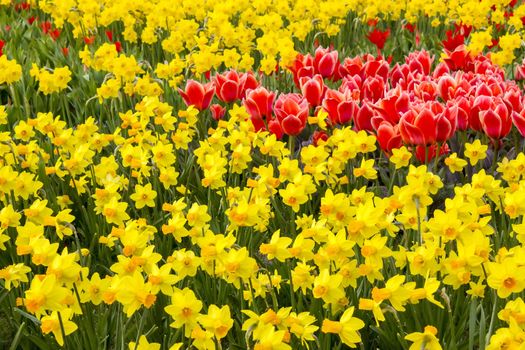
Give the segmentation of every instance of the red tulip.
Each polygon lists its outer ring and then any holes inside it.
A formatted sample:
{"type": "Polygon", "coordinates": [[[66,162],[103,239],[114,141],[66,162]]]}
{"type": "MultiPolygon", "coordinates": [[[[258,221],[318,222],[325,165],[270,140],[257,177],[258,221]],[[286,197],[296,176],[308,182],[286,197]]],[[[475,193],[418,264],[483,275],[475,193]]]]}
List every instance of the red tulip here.
{"type": "Polygon", "coordinates": [[[420,111],[410,110],[403,115],[400,120],[399,127],[402,139],[406,144],[413,145],[429,145],[436,142],[437,132],[436,126],[437,122],[435,115],[430,109],[423,107],[420,111]]]}
{"type": "Polygon", "coordinates": [[[457,129],[464,131],[468,128],[469,124],[469,116],[471,112],[471,106],[469,100],[463,96],[460,96],[454,100],[449,101],[447,104],[447,107],[449,104],[457,106],[457,129]]]}
{"type": "Polygon", "coordinates": [[[473,59],[470,54],[470,53],[464,45],[462,45],[457,47],[454,51],[444,50],[447,56],[444,60],[445,62],[451,70],[461,70],[468,71],[473,69],[473,59]]]}
{"type": "Polygon", "coordinates": [[[429,75],[432,63],[434,58],[430,56],[428,52],[424,50],[410,53],[406,58],[406,62],[409,67],[411,72],[417,73],[425,75],[429,75]]]}
{"type": "Polygon", "coordinates": [[[368,40],[376,46],[378,50],[382,50],[384,47],[386,41],[390,34],[390,29],[384,30],[386,31],[381,31],[376,28],[373,31],[369,32],[367,36],[368,40]]]}
{"type": "Polygon", "coordinates": [[[258,83],[252,73],[243,73],[239,75],[235,70],[231,70],[223,74],[216,74],[213,81],[214,83],[217,96],[220,100],[226,103],[230,103],[236,100],[243,98],[245,93],[246,88],[252,89],[257,87],[258,83]]]}
{"type": "Polygon", "coordinates": [[[265,87],[259,87],[254,90],[248,90],[246,93],[246,97],[244,101],[244,105],[251,117],[251,120],[254,126],[256,131],[265,130],[267,126],[266,124],[272,119],[273,105],[275,94],[274,92],[269,92],[265,87]]]}
{"type": "Polygon", "coordinates": [[[209,107],[214,94],[215,90],[212,83],[202,84],[196,81],[189,79],[186,84],[185,91],[178,89],[179,93],[187,106],[192,105],[200,111],[207,109],[209,107]]]}
{"type": "Polygon", "coordinates": [[[509,133],[512,126],[512,118],[505,104],[501,100],[497,102],[495,108],[480,112],[480,119],[482,126],[483,130],[490,138],[494,140],[498,140],[504,137],[509,133]]]}
{"type": "Polygon", "coordinates": [[[382,119],[387,121],[393,125],[398,123],[402,115],[408,111],[409,109],[410,98],[407,92],[401,92],[401,89],[397,88],[394,90],[390,90],[390,95],[378,101],[377,105],[375,107],[382,119]]]}
{"type": "Polygon", "coordinates": [[[448,74],[441,76],[438,81],[437,88],[440,97],[445,101],[447,101],[453,98],[455,90],[457,85],[456,81],[453,77],[448,74]]]}
{"type": "Polygon", "coordinates": [[[325,131],[321,131],[317,130],[313,133],[312,139],[312,143],[316,146],[321,142],[319,141],[327,141],[328,139],[328,135],[325,131]]]}
{"type": "Polygon", "coordinates": [[[376,130],[376,136],[381,149],[386,153],[389,154],[392,149],[398,148],[402,146],[402,140],[398,125],[393,125],[386,121],[382,121],[379,125],[376,130]]]}
{"type": "Polygon", "coordinates": [[[368,56],[368,58],[362,68],[361,75],[362,79],[365,79],[369,77],[374,77],[379,76],[383,80],[387,81],[389,70],[389,63],[380,57],[376,58],[372,56],[368,56]]]}
{"type": "Polygon", "coordinates": [[[309,102],[310,106],[314,107],[320,105],[324,96],[325,88],[324,82],[322,76],[318,74],[311,78],[307,77],[303,77],[299,79],[302,94],[307,100],[309,102]]]}
{"type": "Polygon", "coordinates": [[[334,124],[346,124],[350,122],[357,111],[358,107],[356,102],[353,97],[352,92],[348,90],[345,93],[335,90],[328,89],[322,104],[323,109],[327,112],[330,120],[334,124]]]}
{"type": "Polygon", "coordinates": [[[363,100],[367,99],[373,102],[377,101],[385,95],[385,81],[379,76],[374,77],[369,77],[364,80],[362,89],[361,94],[363,100]]]}
{"type": "Polygon", "coordinates": [[[224,117],[226,110],[226,108],[218,104],[212,104],[210,108],[212,115],[213,119],[217,121],[222,119],[224,117]]]}
{"type": "Polygon", "coordinates": [[[307,55],[298,54],[292,66],[288,67],[292,73],[294,78],[294,82],[297,87],[300,88],[299,79],[303,77],[313,77],[314,73],[313,58],[309,54],[307,55]]]}
{"type": "Polygon", "coordinates": [[[283,138],[284,133],[282,128],[281,125],[277,119],[272,119],[274,120],[269,121],[268,126],[268,131],[273,134],[277,136],[275,137],[279,140],[283,138]]]}
{"type": "Polygon", "coordinates": [[[92,45],[95,41],[95,36],[91,36],[87,37],[84,37],[84,40],[85,44],[90,45],[92,45]]]}
{"type": "Polygon", "coordinates": [[[482,131],[482,125],[480,119],[480,112],[488,110],[493,107],[492,96],[481,95],[476,97],[470,97],[470,103],[471,107],[469,117],[469,127],[477,131],[482,131]]]}
{"type": "Polygon", "coordinates": [[[443,48],[449,51],[453,51],[454,50],[458,47],[464,44],[465,40],[465,36],[459,33],[456,33],[451,30],[447,30],[446,34],[447,38],[447,39],[442,41],[443,48]]]}
{"type": "Polygon", "coordinates": [[[512,114],[512,119],[513,123],[516,127],[521,135],[525,137],[525,110],[523,110],[519,113],[515,111],[512,114]]]}
{"type": "Polygon", "coordinates": [[[389,75],[390,81],[390,85],[395,88],[395,87],[399,86],[406,89],[413,79],[413,75],[410,70],[407,64],[401,64],[403,65],[396,64],[391,71],[389,75]]]}
{"type": "Polygon", "coordinates": [[[61,31],[57,28],[56,28],[53,30],[48,32],[48,33],[53,40],[55,41],[59,38],[61,31]]]}
{"type": "Polygon", "coordinates": [[[120,41],[116,41],[114,44],[117,52],[121,52],[122,50],[122,46],[120,41]]]}
{"type": "Polygon", "coordinates": [[[503,95],[503,100],[507,105],[509,109],[509,111],[520,111],[523,109],[522,96],[521,92],[517,86],[511,86],[503,95]]]}
{"type": "Polygon", "coordinates": [[[437,115],[436,124],[436,140],[438,143],[442,143],[450,139],[455,132],[457,127],[458,111],[458,106],[451,106],[445,108],[441,113],[437,115]]]}
{"type": "Polygon", "coordinates": [[[515,73],[515,80],[525,80],[525,58],[521,63],[520,65],[516,66],[515,73]]]}
{"type": "Polygon", "coordinates": [[[356,94],[355,99],[359,101],[362,87],[362,80],[360,76],[358,75],[354,75],[352,76],[348,75],[343,78],[343,79],[341,84],[338,90],[344,93],[348,90],[352,92],[352,94],[356,94]]]}
{"type": "Polygon", "coordinates": [[[350,75],[351,76],[357,75],[361,72],[363,64],[361,57],[357,56],[353,58],[345,58],[345,59],[342,64],[340,64],[338,69],[339,71],[339,75],[343,77],[350,75]]]}
{"type": "Polygon", "coordinates": [[[45,21],[41,23],[41,28],[44,34],[46,34],[51,30],[51,26],[52,26],[51,22],[47,21],[45,21]]]}
{"type": "Polygon", "coordinates": [[[435,82],[429,80],[425,80],[417,84],[413,87],[415,96],[420,98],[421,100],[426,101],[432,101],[436,99],[438,86],[435,82]]]}
{"type": "Polygon", "coordinates": [[[265,88],[261,86],[253,90],[248,90],[244,101],[244,105],[248,112],[253,118],[260,119],[267,118],[271,118],[273,109],[273,102],[275,97],[275,93],[269,91],[265,88]]]}
{"type": "Polygon", "coordinates": [[[111,30],[106,30],[105,33],[106,36],[110,42],[113,42],[113,34],[111,30]]]}
{"type": "Polygon", "coordinates": [[[274,108],[274,112],[279,122],[284,133],[288,135],[294,136],[299,134],[303,130],[306,125],[309,109],[307,100],[299,94],[291,93],[280,95],[275,104],[274,108]]]}
{"type": "Polygon", "coordinates": [[[315,52],[314,60],[313,64],[315,69],[315,72],[319,74],[324,78],[331,78],[334,74],[339,65],[338,56],[338,52],[334,50],[326,49],[322,47],[318,47],[315,52]]]}
{"type": "Polygon", "coordinates": [[[364,102],[357,112],[354,119],[355,126],[358,131],[363,130],[369,131],[373,131],[372,120],[375,114],[374,110],[369,102],[364,102]]]}

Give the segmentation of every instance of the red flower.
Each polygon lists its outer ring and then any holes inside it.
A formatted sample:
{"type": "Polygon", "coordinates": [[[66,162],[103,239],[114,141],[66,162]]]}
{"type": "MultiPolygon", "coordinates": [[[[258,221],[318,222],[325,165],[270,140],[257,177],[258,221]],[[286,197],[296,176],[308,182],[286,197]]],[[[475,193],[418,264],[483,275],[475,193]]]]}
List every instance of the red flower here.
{"type": "Polygon", "coordinates": [[[35,22],[37,18],[34,16],[32,16],[27,19],[29,20],[27,20],[29,25],[31,25],[35,22]]]}
{"type": "Polygon", "coordinates": [[[382,120],[386,120],[393,125],[398,124],[400,119],[403,114],[409,111],[409,105],[410,101],[409,94],[401,89],[397,88],[397,89],[389,91],[389,95],[382,99],[374,106],[382,120]]]}
{"type": "Polygon", "coordinates": [[[375,114],[374,110],[369,102],[364,102],[355,115],[354,120],[355,126],[358,131],[363,130],[369,131],[373,131],[374,129],[372,125],[372,119],[375,114]]]}
{"type": "Polygon", "coordinates": [[[381,149],[386,153],[389,154],[392,149],[402,147],[402,140],[398,125],[393,125],[386,121],[382,121],[376,129],[376,136],[381,149]]]}
{"type": "Polygon", "coordinates": [[[378,23],[378,19],[376,18],[372,19],[370,19],[367,21],[367,25],[371,27],[375,27],[378,23]]]}
{"type": "Polygon", "coordinates": [[[240,76],[235,70],[231,70],[223,74],[216,74],[213,81],[217,96],[220,100],[226,103],[230,103],[236,100],[243,98],[247,89],[253,89],[257,87],[258,83],[252,73],[242,73],[240,76]]]}
{"type": "Polygon", "coordinates": [[[340,125],[349,123],[357,112],[358,108],[356,101],[353,98],[352,92],[349,90],[342,92],[335,90],[328,89],[322,104],[323,109],[328,113],[328,116],[333,125],[340,124],[340,125]]]}
{"type": "Polygon", "coordinates": [[[313,78],[305,77],[300,78],[300,85],[302,94],[307,100],[312,107],[318,106],[322,103],[323,95],[324,97],[325,87],[324,82],[322,76],[317,73],[313,78]]]}
{"type": "Polygon", "coordinates": [[[459,33],[454,32],[451,30],[447,30],[446,34],[447,38],[447,39],[442,41],[442,44],[445,49],[449,51],[453,51],[458,47],[464,44],[465,40],[465,36],[459,33]]]}
{"type": "Polygon", "coordinates": [[[3,49],[5,45],[5,41],[1,40],[0,41],[0,55],[1,57],[3,53],[3,49]]]}
{"type": "Polygon", "coordinates": [[[402,139],[406,144],[413,145],[430,145],[439,142],[443,142],[450,138],[455,131],[457,116],[457,109],[446,109],[438,102],[423,105],[417,109],[413,108],[402,116],[399,123],[399,127],[402,139]]]}
{"type": "Polygon", "coordinates": [[[41,26],[40,24],[42,30],[44,34],[47,34],[51,29],[51,22],[47,21],[45,21],[41,23],[41,26]]]}
{"type": "Polygon", "coordinates": [[[84,37],[84,40],[85,44],[90,45],[92,45],[95,41],[95,36],[91,36],[87,37],[84,37]]]}
{"type": "Polygon", "coordinates": [[[521,64],[516,67],[515,72],[515,80],[525,80],[525,58],[521,63],[521,64]]]}
{"type": "Polygon", "coordinates": [[[368,77],[363,83],[362,92],[361,90],[362,100],[367,99],[374,102],[382,98],[385,94],[385,82],[382,77],[378,76],[374,77],[368,77]]]}
{"type": "Polygon", "coordinates": [[[305,128],[309,110],[307,100],[299,94],[293,93],[280,95],[275,104],[274,111],[284,133],[293,136],[297,135],[305,128]]]}
{"type": "Polygon", "coordinates": [[[434,59],[427,51],[423,50],[422,51],[418,51],[410,53],[406,58],[406,62],[408,65],[411,72],[425,75],[429,75],[432,63],[434,59]]]}
{"type": "Polygon", "coordinates": [[[322,47],[318,47],[315,52],[314,62],[313,63],[316,73],[321,75],[324,78],[332,78],[337,71],[339,63],[338,58],[338,52],[334,50],[326,49],[322,47]]]}
{"type": "Polygon", "coordinates": [[[437,88],[439,96],[445,101],[447,101],[453,98],[455,94],[455,92],[457,85],[456,81],[453,77],[448,74],[441,76],[438,81],[437,88]]]}
{"type": "Polygon", "coordinates": [[[414,33],[414,32],[416,28],[416,26],[410,23],[408,23],[403,26],[403,27],[409,31],[409,32],[414,33]]]}
{"type": "Polygon", "coordinates": [[[382,50],[384,47],[386,41],[390,34],[390,29],[388,29],[384,31],[381,31],[377,28],[372,31],[368,33],[367,37],[369,41],[375,45],[378,49],[378,50],[382,50]]]}
{"type": "Polygon", "coordinates": [[[523,110],[519,113],[515,111],[512,114],[512,119],[513,123],[516,127],[521,135],[525,137],[525,110],[523,110]]]}
{"type": "Polygon", "coordinates": [[[312,139],[313,144],[316,146],[321,142],[319,141],[327,141],[328,139],[328,134],[324,131],[320,131],[316,130],[313,134],[312,139]]]}
{"type": "Polygon", "coordinates": [[[113,42],[113,34],[111,30],[107,30],[106,29],[105,34],[109,41],[113,42]]]}
{"type": "Polygon", "coordinates": [[[363,66],[363,62],[361,58],[362,57],[357,56],[353,58],[345,58],[342,65],[341,63],[338,68],[339,72],[338,74],[343,77],[348,76],[360,75],[363,66]]]}
{"type": "Polygon", "coordinates": [[[226,111],[226,108],[218,104],[212,104],[210,108],[212,115],[213,119],[219,121],[217,120],[221,120],[224,116],[226,111]]]}
{"type": "Polygon", "coordinates": [[[69,49],[67,47],[63,47],[62,50],[62,54],[63,52],[64,56],[68,56],[69,52],[69,49]]]}
{"type": "Polygon", "coordinates": [[[215,90],[212,83],[202,84],[196,81],[189,79],[186,84],[185,91],[178,89],[179,93],[187,106],[193,105],[200,111],[207,109],[209,106],[213,97],[215,90]]]}
{"type": "Polygon", "coordinates": [[[257,131],[266,129],[265,120],[270,121],[272,118],[273,107],[273,103],[275,98],[275,92],[269,92],[265,87],[259,87],[253,90],[248,90],[246,93],[246,97],[244,101],[244,105],[251,117],[251,120],[256,130],[257,131]]]}
{"type": "Polygon", "coordinates": [[[473,67],[473,59],[470,54],[470,53],[464,45],[459,45],[461,46],[456,47],[453,51],[445,50],[445,52],[448,57],[445,57],[444,60],[450,69],[451,70],[458,70],[471,71],[473,67]]]}
{"type": "Polygon", "coordinates": [[[122,50],[122,46],[120,42],[121,41],[117,41],[113,44],[115,44],[115,47],[117,52],[121,52],[122,50]]]}
{"type": "Polygon", "coordinates": [[[299,79],[302,77],[313,77],[314,74],[313,57],[308,54],[306,55],[298,54],[292,66],[288,67],[292,73],[294,78],[294,82],[297,87],[300,88],[299,79]]]}
{"type": "Polygon", "coordinates": [[[61,32],[60,31],[58,28],[53,29],[55,30],[49,31],[50,38],[51,37],[55,42],[59,37],[61,32]]]}
{"type": "Polygon", "coordinates": [[[272,119],[274,120],[269,121],[268,126],[268,131],[273,134],[277,136],[275,137],[279,140],[283,138],[284,133],[281,125],[277,119],[272,119]]]}
{"type": "Polygon", "coordinates": [[[512,119],[509,113],[508,109],[503,101],[499,100],[496,104],[495,108],[493,108],[480,112],[480,119],[483,130],[490,138],[494,140],[498,140],[504,137],[509,133],[512,126],[512,119]]]}

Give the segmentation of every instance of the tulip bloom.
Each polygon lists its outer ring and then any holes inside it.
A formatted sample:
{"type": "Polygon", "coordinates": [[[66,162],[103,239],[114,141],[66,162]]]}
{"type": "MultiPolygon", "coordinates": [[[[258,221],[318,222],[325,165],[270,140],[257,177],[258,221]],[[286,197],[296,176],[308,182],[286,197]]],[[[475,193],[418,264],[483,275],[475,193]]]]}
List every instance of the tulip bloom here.
{"type": "Polygon", "coordinates": [[[290,69],[294,77],[294,82],[297,87],[301,87],[299,82],[300,78],[305,77],[314,77],[314,68],[313,63],[314,65],[313,59],[311,55],[306,55],[298,54],[293,64],[289,69],[290,69]]]}
{"type": "Polygon", "coordinates": [[[298,135],[303,130],[306,125],[309,111],[308,102],[305,98],[298,94],[292,93],[280,95],[275,104],[274,111],[284,133],[291,136],[298,135]]]}
{"type": "Polygon", "coordinates": [[[399,127],[402,138],[405,143],[411,145],[429,145],[436,142],[436,118],[433,112],[427,108],[423,108],[418,112],[411,110],[405,113],[400,120],[399,127]]]}
{"type": "Polygon", "coordinates": [[[390,35],[390,29],[388,29],[384,31],[380,31],[380,30],[376,28],[367,35],[368,40],[377,47],[378,51],[382,50],[383,49],[387,39],[390,35]]]}
{"type": "Polygon", "coordinates": [[[516,127],[521,135],[525,137],[525,110],[522,110],[520,113],[516,112],[512,112],[512,119],[513,123],[516,127]]]}
{"type": "Polygon", "coordinates": [[[179,93],[187,106],[193,105],[197,109],[200,111],[207,109],[210,105],[215,91],[214,87],[212,83],[202,84],[196,81],[189,79],[186,84],[185,90],[178,89],[179,93]]]}
{"type": "Polygon", "coordinates": [[[402,140],[401,135],[399,131],[398,125],[393,125],[386,121],[382,121],[376,129],[376,136],[381,149],[388,154],[394,149],[402,147],[402,140]]]}
{"type": "Polygon", "coordinates": [[[334,90],[329,89],[326,93],[325,97],[322,103],[323,109],[327,112],[329,117],[333,124],[344,124],[349,123],[357,112],[358,108],[356,101],[353,99],[352,92],[348,90],[344,93],[334,90]]]}
{"type": "Polygon", "coordinates": [[[313,64],[316,73],[320,74],[324,78],[332,78],[335,73],[337,72],[339,64],[338,56],[338,52],[334,50],[326,49],[322,47],[318,47],[315,52],[314,60],[313,64]]]}
{"type": "Polygon", "coordinates": [[[406,58],[406,63],[408,64],[410,71],[415,73],[422,74],[428,76],[430,73],[431,66],[434,58],[430,56],[428,52],[424,50],[410,53],[406,58]]]}
{"type": "Polygon", "coordinates": [[[507,107],[502,101],[495,106],[495,108],[480,112],[480,120],[483,130],[490,138],[494,140],[498,140],[504,137],[509,133],[512,126],[512,119],[507,107]]]}
{"type": "Polygon", "coordinates": [[[226,108],[218,104],[212,104],[210,108],[212,115],[213,119],[218,121],[224,117],[226,110],[226,108]]]}
{"type": "Polygon", "coordinates": [[[251,117],[252,122],[257,130],[265,129],[265,125],[264,120],[266,119],[268,121],[272,119],[273,105],[275,97],[275,93],[269,91],[263,87],[259,87],[255,89],[247,91],[245,100],[244,101],[244,105],[251,117]]]}
{"type": "Polygon", "coordinates": [[[317,106],[321,104],[325,89],[324,81],[321,75],[317,74],[311,78],[307,77],[303,77],[299,80],[301,88],[302,95],[305,97],[309,104],[313,107],[317,106]]]}
{"type": "Polygon", "coordinates": [[[226,103],[230,103],[243,98],[247,89],[254,89],[259,85],[252,73],[243,73],[239,75],[235,70],[231,70],[223,74],[217,74],[214,78],[213,82],[215,86],[215,91],[218,99],[226,103]]]}

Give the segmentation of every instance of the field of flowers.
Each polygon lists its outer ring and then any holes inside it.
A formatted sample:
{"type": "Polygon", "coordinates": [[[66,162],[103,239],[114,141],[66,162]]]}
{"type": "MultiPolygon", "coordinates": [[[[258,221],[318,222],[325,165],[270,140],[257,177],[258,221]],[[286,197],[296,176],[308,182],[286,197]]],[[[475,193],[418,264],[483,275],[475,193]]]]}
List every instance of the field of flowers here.
{"type": "Polygon", "coordinates": [[[61,349],[175,350],[182,349],[397,349],[424,350],[525,349],[525,101],[523,87],[525,76],[525,4],[515,0],[110,0],[0,0],[0,350],[61,349]]]}

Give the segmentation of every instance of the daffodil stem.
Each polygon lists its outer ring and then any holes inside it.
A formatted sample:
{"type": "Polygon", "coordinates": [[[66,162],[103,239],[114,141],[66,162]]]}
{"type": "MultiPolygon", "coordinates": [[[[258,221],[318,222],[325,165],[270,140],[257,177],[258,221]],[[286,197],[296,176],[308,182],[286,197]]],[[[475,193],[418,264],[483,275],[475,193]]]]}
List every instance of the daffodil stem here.
{"type": "Polygon", "coordinates": [[[488,344],[491,337],[493,331],[495,318],[497,311],[497,296],[496,291],[493,291],[493,305],[492,310],[489,327],[486,337],[485,343],[488,344]]]}

